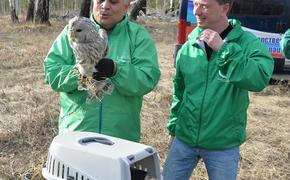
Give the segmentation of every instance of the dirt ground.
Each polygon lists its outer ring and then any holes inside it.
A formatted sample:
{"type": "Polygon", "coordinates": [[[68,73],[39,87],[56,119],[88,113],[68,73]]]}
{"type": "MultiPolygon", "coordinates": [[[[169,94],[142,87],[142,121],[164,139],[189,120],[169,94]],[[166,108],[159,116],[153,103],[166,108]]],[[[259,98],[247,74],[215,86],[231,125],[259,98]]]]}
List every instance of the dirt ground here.
{"type": "MultiPolygon", "coordinates": [[[[42,62],[55,38],[67,22],[52,20],[52,26],[38,25],[27,23],[11,24],[8,17],[0,17],[1,26],[0,31],[0,180],[13,179],[41,179],[41,168],[46,159],[47,150],[52,139],[57,133],[57,122],[59,110],[58,101],[58,94],[52,91],[44,82],[42,62]]],[[[263,92],[250,94],[251,104],[248,113],[247,141],[241,147],[241,158],[238,179],[243,180],[259,179],[266,180],[285,180],[290,179],[290,88],[286,86],[280,84],[268,86],[263,92]]],[[[176,37],[176,22],[162,21],[155,19],[143,19],[140,23],[147,27],[156,42],[162,75],[160,81],[155,90],[145,96],[142,111],[142,142],[156,148],[160,157],[161,169],[166,156],[168,135],[165,127],[168,119],[172,90],[172,79],[174,72],[172,54],[176,37]]],[[[192,175],[192,180],[202,180],[207,179],[206,171],[201,161],[192,175]]]]}

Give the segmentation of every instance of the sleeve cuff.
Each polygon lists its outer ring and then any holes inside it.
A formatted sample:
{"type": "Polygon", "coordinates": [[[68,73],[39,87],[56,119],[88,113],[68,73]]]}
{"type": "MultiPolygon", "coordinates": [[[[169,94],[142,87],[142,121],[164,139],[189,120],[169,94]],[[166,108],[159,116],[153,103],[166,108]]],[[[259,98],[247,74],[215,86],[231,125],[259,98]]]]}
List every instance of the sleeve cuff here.
{"type": "Polygon", "coordinates": [[[225,63],[227,61],[229,54],[230,56],[230,51],[228,45],[229,45],[226,41],[221,47],[219,51],[218,52],[218,61],[219,65],[221,63],[225,63]]]}
{"type": "Polygon", "coordinates": [[[167,127],[169,135],[174,136],[175,136],[175,124],[168,124],[167,127]]]}

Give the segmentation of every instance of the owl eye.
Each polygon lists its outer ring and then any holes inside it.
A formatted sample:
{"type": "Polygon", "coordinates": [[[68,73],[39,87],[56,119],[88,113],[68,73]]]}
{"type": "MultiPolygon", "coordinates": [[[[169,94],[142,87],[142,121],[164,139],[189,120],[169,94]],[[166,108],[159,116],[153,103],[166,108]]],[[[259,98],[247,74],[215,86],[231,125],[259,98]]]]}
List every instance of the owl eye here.
{"type": "Polygon", "coordinates": [[[83,30],[81,29],[77,29],[76,32],[81,32],[83,30]]]}

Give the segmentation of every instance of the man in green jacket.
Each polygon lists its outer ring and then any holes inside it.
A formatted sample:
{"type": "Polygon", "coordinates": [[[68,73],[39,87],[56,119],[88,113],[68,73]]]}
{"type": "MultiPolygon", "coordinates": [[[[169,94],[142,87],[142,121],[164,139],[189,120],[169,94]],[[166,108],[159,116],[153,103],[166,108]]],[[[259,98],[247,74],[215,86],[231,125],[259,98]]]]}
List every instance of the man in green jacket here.
{"type": "Polygon", "coordinates": [[[248,91],[260,91],[267,86],[272,74],[274,64],[271,56],[266,47],[252,34],[243,30],[239,21],[235,20],[229,20],[227,16],[233,3],[233,0],[194,0],[194,13],[197,19],[197,27],[190,34],[187,41],[178,52],[176,60],[176,73],[173,80],[174,85],[173,100],[171,108],[170,117],[167,127],[171,136],[170,143],[170,147],[163,171],[164,180],[185,180],[189,179],[200,158],[202,158],[207,169],[209,179],[216,180],[236,180],[239,161],[239,146],[245,141],[246,135],[246,119],[249,102],[248,91]]]}
{"type": "Polygon", "coordinates": [[[282,51],[284,54],[286,58],[290,59],[290,29],[288,29],[285,33],[280,43],[282,51]]]}
{"type": "Polygon", "coordinates": [[[144,95],[150,92],[156,85],[160,77],[160,72],[157,57],[157,52],[154,42],[145,28],[129,21],[126,14],[129,4],[128,0],[93,0],[93,14],[90,19],[95,22],[97,28],[103,28],[107,30],[109,42],[108,43],[108,51],[106,57],[100,61],[96,67],[98,72],[94,74],[94,78],[109,78],[113,84],[114,88],[113,92],[109,95],[105,95],[100,103],[96,98],[89,102],[86,101],[88,95],[87,91],[78,90],[78,78],[74,75],[74,68],[76,61],[73,51],[69,44],[67,34],[67,26],[55,40],[44,62],[45,77],[47,82],[53,90],[59,92],[60,100],[59,133],[64,133],[70,131],[85,131],[96,132],[137,142],[140,140],[140,112],[144,95]]]}

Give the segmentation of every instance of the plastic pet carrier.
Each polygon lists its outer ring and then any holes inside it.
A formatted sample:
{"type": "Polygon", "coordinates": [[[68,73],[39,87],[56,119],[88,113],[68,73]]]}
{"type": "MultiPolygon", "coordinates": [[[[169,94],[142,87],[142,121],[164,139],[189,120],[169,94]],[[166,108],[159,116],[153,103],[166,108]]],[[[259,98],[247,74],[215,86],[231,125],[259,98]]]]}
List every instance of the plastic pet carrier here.
{"type": "Polygon", "coordinates": [[[42,171],[42,175],[49,180],[129,180],[161,180],[159,160],[156,150],[152,147],[146,145],[125,140],[101,134],[88,132],[70,132],[65,134],[56,136],[51,143],[46,163],[42,171]]]}

